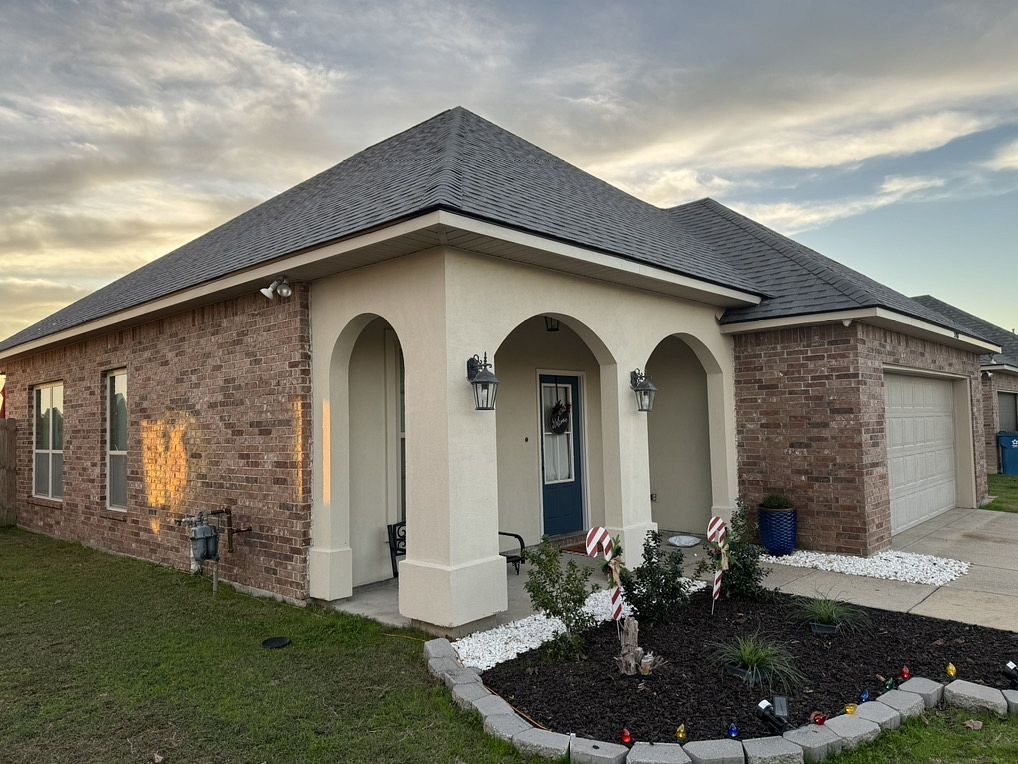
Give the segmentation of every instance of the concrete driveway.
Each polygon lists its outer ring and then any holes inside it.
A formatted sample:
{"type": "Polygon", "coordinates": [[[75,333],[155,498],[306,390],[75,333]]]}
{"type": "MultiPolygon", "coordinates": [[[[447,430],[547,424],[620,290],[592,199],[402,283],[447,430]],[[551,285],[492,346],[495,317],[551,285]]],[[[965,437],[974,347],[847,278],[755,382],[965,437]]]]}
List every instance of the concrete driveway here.
{"type": "Polygon", "coordinates": [[[893,549],[957,559],[972,563],[969,573],[944,586],[938,587],[773,565],[765,584],[783,591],[806,596],[825,595],[862,605],[959,621],[1018,632],[1018,515],[987,510],[954,509],[894,537],[893,549]]]}

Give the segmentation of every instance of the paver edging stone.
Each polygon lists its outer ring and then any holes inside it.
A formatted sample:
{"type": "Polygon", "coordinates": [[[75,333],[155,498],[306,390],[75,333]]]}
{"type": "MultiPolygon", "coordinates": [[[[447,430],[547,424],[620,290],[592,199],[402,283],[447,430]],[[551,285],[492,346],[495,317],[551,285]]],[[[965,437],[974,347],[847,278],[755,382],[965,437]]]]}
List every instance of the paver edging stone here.
{"type": "Polygon", "coordinates": [[[486,688],[477,671],[463,666],[449,640],[435,639],[424,644],[430,671],[442,680],[453,695],[454,701],[463,708],[473,708],[483,715],[485,732],[510,742],[523,753],[557,759],[570,753],[570,761],[587,764],[733,764],[804,762],[808,764],[873,741],[886,729],[896,729],[903,718],[915,716],[943,701],[949,705],[976,710],[989,710],[1001,715],[1018,715],[1018,690],[1000,690],[964,680],[955,680],[947,686],[922,677],[913,677],[872,701],[860,705],[864,713],[844,714],[828,719],[824,726],[808,725],[775,736],[738,741],[729,739],[693,741],[684,745],[637,742],[631,747],[580,738],[539,728],[517,714],[506,701],[486,688]],[[920,699],[923,707],[909,699],[910,694],[920,699]]]}
{"type": "Polygon", "coordinates": [[[1001,716],[1008,716],[1008,704],[1002,691],[998,689],[963,680],[956,679],[946,686],[944,690],[944,702],[949,705],[969,710],[991,712],[1001,716]]]}

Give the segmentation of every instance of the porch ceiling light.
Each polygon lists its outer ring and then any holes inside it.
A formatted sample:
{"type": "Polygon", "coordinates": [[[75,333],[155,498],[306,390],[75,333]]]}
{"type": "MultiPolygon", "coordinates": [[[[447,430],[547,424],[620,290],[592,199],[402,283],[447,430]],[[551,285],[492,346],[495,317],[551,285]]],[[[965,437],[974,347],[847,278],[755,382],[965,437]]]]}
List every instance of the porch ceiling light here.
{"type": "Polygon", "coordinates": [[[560,321],[557,319],[550,316],[544,316],[544,320],[547,332],[558,332],[560,329],[560,321]]]}
{"type": "Polygon", "coordinates": [[[477,354],[467,360],[467,377],[472,385],[476,410],[494,410],[496,397],[500,381],[490,370],[492,365],[488,362],[486,352],[482,360],[477,354]]]}
{"type": "Polygon", "coordinates": [[[271,300],[277,295],[283,298],[287,298],[291,296],[293,292],[292,288],[289,284],[286,276],[279,276],[267,287],[259,290],[262,295],[271,300]]]}
{"type": "Polygon", "coordinates": [[[652,411],[657,390],[656,386],[647,378],[645,374],[638,369],[631,371],[631,387],[635,394],[639,411],[644,412],[648,412],[652,411]]]}

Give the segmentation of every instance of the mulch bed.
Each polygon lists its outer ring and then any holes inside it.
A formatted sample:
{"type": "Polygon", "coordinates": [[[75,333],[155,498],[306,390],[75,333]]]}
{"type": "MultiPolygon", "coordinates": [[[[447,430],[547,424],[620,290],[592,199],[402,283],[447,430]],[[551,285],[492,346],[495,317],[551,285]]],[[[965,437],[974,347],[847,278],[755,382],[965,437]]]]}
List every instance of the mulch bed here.
{"type": "Polygon", "coordinates": [[[813,710],[835,716],[865,688],[876,698],[886,677],[897,677],[905,664],[914,675],[947,681],[945,667],[952,661],[958,669],[957,677],[1001,688],[1009,686],[1000,669],[1007,660],[1018,660],[1018,634],[914,615],[863,608],[871,621],[853,633],[831,637],[812,636],[808,626],[797,626],[792,608],[796,598],[778,593],[767,603],[721,599],[712,618],[708,591],[697,592],[674,622],[640,630],[640,645],[669,661],[649,678],[622,677],[613,660],[620,650],[615,624],[602,624],[587,637],[584,660],[564,663],[547,662],[536,649],[483,673],[483,682],[520,710],[551,730],[615,742],[625,726],[637,741],[674,742],[676,726],[684,722],[690,740],[720,738],[733,720],[744,738],[772,734],[753,713],[754,705],[769,693],[726,674],[713,661],[713,645],[755,632],[783,644],[795,659],[796,667],[807,676],[807,684],[788,696],[792,726],[806,725],[813,710]]]}

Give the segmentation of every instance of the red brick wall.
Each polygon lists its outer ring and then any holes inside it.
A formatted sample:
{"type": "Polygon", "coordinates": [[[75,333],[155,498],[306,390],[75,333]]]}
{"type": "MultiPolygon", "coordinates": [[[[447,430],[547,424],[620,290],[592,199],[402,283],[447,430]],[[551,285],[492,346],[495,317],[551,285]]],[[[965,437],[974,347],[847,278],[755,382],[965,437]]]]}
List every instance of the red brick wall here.
{"type": "Polygon", "coordinates": [[[883,368],[886,364],[969,377],[972,436],[977,501],[987,495],[985,449],[979,446],[983,440],[983,398],[980,379],[980,355],[876,327],[858,324],[862,374],[873,383],[866,388],[863,395],[864,456],[863,462],[866,473],[867,495],[867,512],[875,525],[871,542],[878,549],[890,544],[890,505],[884,425],[886,401],[883,386],[883,368]]]}
{"type": "Polygon", "coordinates": [[[997,434],[1000,430],[1000,422],[997,392],[1013,392],[1018,393],[1018,375],[994,372],[992,377],[982,377],[983,401],[984,442],[987,470],[988,474],[997,474],[999,470],[999,455],[997,441],[997,434]]]}
{"type": "MultiPolygon", "coordinates": [[[[890,513],[884,426],[883,363],[935,371],[963,374],[972,378],[975,443],[981,443],[982,397],[978,383],[979,356],[870,326],[854,323],[783,329],[735,336],[735,378],[740,494],[752,508],[768,493],[784,493],[794,501],[799,512],[799,545],[804,548],[869,555],[890,545],[890,513]]],[[[977,493],[985,496],[985,466],[982,447],[976,453],[977,493]]]]}
{"type": "Polygon", "coordinates": [[[858,419],[863,381],[858,373],[857,330],[839,325],[793,328],[735,336],[735,377],[740,495],[753,508],[769,493],[785,493],[798,508],[800,547],[855,553],[866,551],[866,532],[862,510],[864,503],[864,474],[859,464],[862,438],[858,419]]]}
{"type": "Polygon", "coordinates": [[[236,525],[252,526],[252,533],[237,536],[233,555],[222,549],[220,573],[224,579],[300,601],[307,597],[307,551],[310,545],[310,485],[311,391],[308,289],[296,284],[292,299],[268,301],[259,294],[248,295],[3,363],[8,376],[8,415],[22,421],[18,431],[18,524],[28,529],[184,569],[190,568],[186,530],[173,525],[174,518],[232,505],[236,525]],[[32,498],[32,385],[59,380],[64,383],[64,501],[59,503],[32,498]],[[128,510],[117,513],[106,508],[106,418],[105,373],[120,368],[127,368],[129,421],[128,510]]]}

